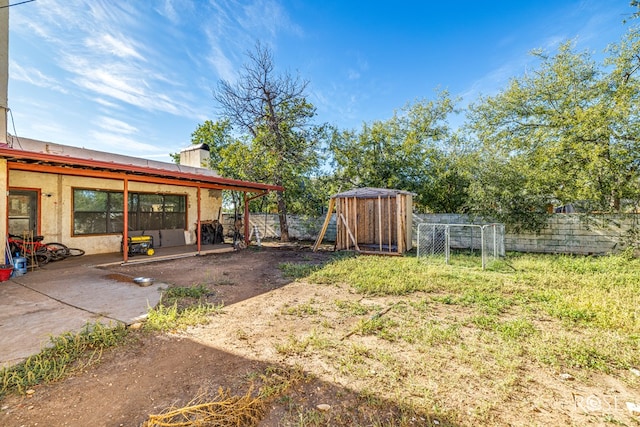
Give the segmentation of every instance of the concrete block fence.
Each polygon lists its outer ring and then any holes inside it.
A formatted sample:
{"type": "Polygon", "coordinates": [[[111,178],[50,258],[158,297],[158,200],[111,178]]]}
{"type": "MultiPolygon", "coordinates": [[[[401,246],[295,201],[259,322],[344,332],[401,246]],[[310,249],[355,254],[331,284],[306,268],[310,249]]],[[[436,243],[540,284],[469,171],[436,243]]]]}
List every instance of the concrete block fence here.
{"type": "MultiPolygon", "coordinates": [[[[555,214],[550,217],[546,227],[538,233],[505,234],[505,247],[506,251],[597,255],[620,252],[626,248],[631,234],[640,232],[640,214],[555,214]]],[[[310,217],[293,215],[288,217],[290,238],[315,241],[323,225],[324,217],[310,217]]],[[[250,221],[252,235],[258,232],[261,238],[279,238],[281,232],[277,214],[258,214],[251,214],[250,221]]],[[[414,242],[416,238],[417,224],[421,222],[444,224],[468,224],[473,222],[469,216],[457,214],[416,214],[413,221],[414,242]]],[[[333,215],[323,241],[327,243],[335,242],[336,224],[335,215],[333,215]]],[[[222,220],[225,234],[229,234],[233,227],[233,215],[224,214],[222,220]]]]}
{"type": "MultiPolygon", "coordinates": [[[[630,235],[640,230],[640,215],[634,214],[555,214],[550,217],[545,228],[538,233],[521,233],[517,234],[509,233],[505,234],[505,247],[506,251],[526,252],[598,255],[620,252],[627,247],[630,235]]],[[[415,217],[417,221],[433,223],[454,223],[463,224],[471,222],[471,218],[465,215],[443,214],[422,214],[415,217]]]]}
{"type": "MultiPolygon", "coordinates": [[[[324,217],[310,217],[306,216],[290,215],[288,218],[289,234],[291,238],[301,240],[311,240],[315,241],[320,232],[325,219],[324,217]]],[[[250,215],[250,234],[255,242],[253,235],[257,232],[261,238],[280,238],[280,227],[279,218],[277,214],[254,213],[250,215]]],[[[335,214],[332,218],[324,237],[324,242],[335,242],[336,236],[336,225],[335,214]]],[[[230,235],[229,233],[233,230],[234,214],[223,214],[221,220],[226,235],[230,235]]]]}

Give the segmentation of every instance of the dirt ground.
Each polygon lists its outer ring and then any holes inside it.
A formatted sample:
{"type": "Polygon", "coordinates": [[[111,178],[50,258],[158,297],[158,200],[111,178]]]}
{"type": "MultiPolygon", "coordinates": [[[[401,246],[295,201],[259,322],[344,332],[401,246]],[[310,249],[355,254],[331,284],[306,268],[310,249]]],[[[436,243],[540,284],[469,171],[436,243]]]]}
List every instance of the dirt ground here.
{"type": "MultiPolygon", "coordinates": [[[[240,356],[231,350],[204,345],[184,334],[151,334],[140,332],[126,346],[106,351],[99,364],[57,383],[35,387],[35,393],[27,397],[10,396],[1,401],[0,426],[139,426],[152,414],[157,414],[172,406],[179,407],[186,405],[198,396],[216,391],[220,387],[242,395],[247,391],[248,377],[272,367],[273,363],[240,356]]],[[[152,277],[157,281],[179,286],[207,285],[213,291],[208,302],[230,306],[287,285],[291,281],[284,278],[279,265],[286,262],[322,263],[330,256],[325,252],[300,251],[294,248],[281,250],[253,249],[224,254],[185,258],[177,260],[111,268],[112,274],[152,277]]],[[[217,334],[216,329],[207,332],[199,331],[199,334],[217,334]]]]}
{"type": "MultiPolygon", "coordinates": [[[[100,363],[56,383],[35,387],[31,396],[10,396],[1,401],[0,426],[140,426],[150,415],[185,406],[200,396],[213,396],[220,387],[239,395],[245,394],[252,379],[281,376],[296,370],[307,376],[283,397],[270,403],[260,426],[300,425],[374,425],[362,411],[371,407],[371,400],[364,402],[362,389],[323,358],[301,358],[298,353],[285,348],[300,331],[312,331],[318,326],[314,317],[290,316],[291,310],[337,300],[367,301],[344,286],[316,286],[284,278],[279,266],[283,263],[324,263],[332,257],[331,253],[296,249],[279,249],[263,247],[230,253],[113,268],[109,272],[135,277],[145,276],[177,286],[207,285],[211,290],[210,302],[223,303],[225,308],[210,324],[171,334],[133,332],[129,344],[105,352],[100,363]],[[330,413],[315,421],[308,417],[319,404],[330,404],[330,413]]],[[[527,379],[520,394],[510,397],[509,408],[492,420],[491,425],[599,425],[603,418],[590,416],[580,407],[589,403],[582,396],[603,396],[613,390],[622,395],[630,393],[621,382],[606,378],[589,381],[587,386],[561,381],[556,374],[533,367],[521,375],[527,379]]],[[[441,384],[442,392],[473,403],[488,398],[484,390],[474,388],[473,380],[458,384],[441,384]]],[[[434,417],[429,414],[415,414],[405,425],[461,425],[452,420],[434,417]]],[[[375,405],[387,411],[378,420],[402,412],[401,404],[392,399],[382,402],[377,398],[375,405]]],[[[323,322],[337,325],[346,320],[327,315],[323,322]]],[[[389,386],[402,388],[402,377],[389,386]]],[[[398,350],[398,360],[407,357],[398,350]]]]}

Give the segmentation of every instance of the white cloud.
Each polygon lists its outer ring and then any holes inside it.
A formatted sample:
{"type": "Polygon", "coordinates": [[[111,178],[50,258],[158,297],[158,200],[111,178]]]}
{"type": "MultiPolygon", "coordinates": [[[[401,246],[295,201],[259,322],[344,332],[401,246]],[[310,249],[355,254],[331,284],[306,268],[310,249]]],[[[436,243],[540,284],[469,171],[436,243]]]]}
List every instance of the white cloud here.
{"type": "Polygon", "coordinates": [[[539,40],[537,47],[533,45],[525,47],[521,47],[511,58],[505,56],[505,62],[474,81],[469,87],[460,94],[463,105],[474,101],[480,96],[491,96],[506,88],[510,80],[524,74],[528,68],[536,68],[538,59],[530,54],[533,49],[540,49],[544,52],[550,53],[557,49],[559,45],[567,40],[564,36],[558,35],[551,35],[539,40]]]}
{"type": "Polygon", "coordinates": [[[156,11],[174,24],[178,24],[184,21],[185,16],[189,16],[194,12],[195,4],[190,0],[164,0],[161,5],[157,6],[156,11]]]}
{"type": "Polygon", "coordinates": [[[114,55],[121,58],[133,58],[144,61],[145,59],[139,54],[134,46],[134,43],[129,40],[126,40],[124,36],[120,35],[116,36],[109,34],[103,34],[97,37],[90,37],[85,40],[85,46],[90,49],[101,53],[109,55],[114,55]]]}
{"type": "Polygon", "coordinates": [[[98,104],[108,108],[109,109],[121,109],[121,105],[118,104],[108,100],[101,97],[95,97],[97,98],[93,98],[93,102],[95,102],[98,104]]]}
{"type": "Polygon", "coordinates": [[[351,60],[355,63],[347,69],[347,78],[350,80],[357,80],[361,78],[363,73],[365,73],[370,69],[369,64],[361,52],[349,52],[348,55],[349,58],[354,58],[351,60]]]}
{"type": "Polygon", "coordinates": [[[202,29],[206,36],[208,49],[207,60],[212,66],[219,77],[225,80],[232,81],[237,77],[238,68],[246,61],[245,53],[259,40],[275,51],[277,47],[274,40],[282,33],[292,34],[298,37],[304,36],[304,30],[292,21],[284,7],[279,1],[271,0],[256,0],[248,2],[241,6],[235,0],[210,0],[211,11],[209,19],[202,21],[202,29]]]}
{"type": "Polygon", "coordinates": [[[564,35],[552,35],[542,40],[540,46],[532,46],[532,49],[540,48],[545,52],[551,52],[555,50],[563,43],[569,40],[569,37],[564,35]]]}
{"type": "Polygon", "coordinates": [[[107,96],[148,111],[159,111],[166,112],[171,114],[180,115],[181,112],[176,103],[172,101],[167,97],[157,95],[149,95],[143,91],[141,85],[134,85],[119,76],[111,74],[105,71],[101,71],[90,77],[86,76],[80,76],[74,80],[81,87],[89,91],[102,95],[107,96]]]}
{"type": "MultiPolygon", "coordinates": [[[[39,138],[48,141],[55,141],[64,144],[71,142],[66,139],[69,131],[59,124],[54,122],[48,121],[38,120],[30,127],[38,133],[42,135],[46,135],[49,137],[43,138],[39,138]]],[[[32,119],[34,117],[29,117],[32,119]]]]}
{"type": "Polygon", "coordinates": [[[117,133],[97,131],[94,130],[89,132],[88,142],[89,140],[92,148],[104,151],[104,147],[108,147],[112,150],[116,150],[117,152],[133,154],[137,156],[139,152],[149,152],[159,154],[160,150],[157,146],[150,144],[140,142],[135,139],[117,133]]]}
{"type": "MultiPolygon", "coordinates": [[[[66,89],[76,95],[85,95],[89,100],[102,99],[101,105],[109,107],[108,103],[119,102],[149,111],[161,111],[176,115],[192,114],[189,108],[184,108],[185,100],[175,93],[177,77],[173,73],[169,57],[161,51],[162,45],[154,46],[155,39],[145,39],[148,35],[140,32],[140,28],[147,28],[151,23],[147,8],[137,3],[115,3],[99,0],[92,1],[70,0],[62,2],[42,0],[29,10],[33,13],[33,22],[39,22],[42,29],[39,33],[44,40],[50,53],[49,61],[55,61],[56,65],[70,74],[59,78],[76,85],[80,90],[66,89]],[[150,58],[154,59],[153,63],[148,62],[150,58]],[[145,20],[146,27],[140,23],[145,20]]],[[[32,73],[31,82],[44,86],[53,84],[50,80],[32,73]]],[[[18,14],[17,22],[27,24],[32,21],[25,14],[18,14]]],[[[27,80],[25,72],[21,72],[15,75],[27,80]]]]}
{"type": "Polygon", "coordinates": [[[356,80],[360,78],[361,76],[360,72],[356,70],[352,69],[349,69],[347,73],[348,75],[348,79],[351,80],[356,80]]]}
{"type": "MultiPolygon", "coordinates": [[[[229,81],[235,80],[237,73],[237,69],[231,60],[231,59],[226,56],[221,47],[214,42],[211,42],[210,50],[207,56],[207,60],[215,70],[217,75],[222,79],[229,81]]],[[[208,33],[210,42],[213,39],[208,33]]]]}
{"type": "MultiPolygon", "coordinates": [[[[252,0],[240,2],[236,0],[161,0],[143,1],[83,0],[39,0],[23,7],[12,9],[11,23],[12,43],[21,49],[12,52],[11,80],[32,84],[35,91],[45,88],[66,94],[51,101],[51,97],[43,97],[42,102],[47,104],[40,110],[28,109],[31,120],[25,119],[35,134],[29,136],[74,145],[92,145],[97,149],[129,153],[146,152],[151,156],[162,157],[175,149],[157,146],[139,142],[153,140],[154,121],[165,114],[195,122],[211,118],[213,107],[212,90],[218,78],[234,81],[247,48],[257,40],[269,42],[282,33],[302,34],[278,0],[252,0]],[[61,124],[58,129],[45,124],[44,120],[61,124]],[[33,58],[19,63],[14,58],[33,58]]],[[[186,135],[171,135],[172,140],[188,140],[188,130],[186,135]]],[[[25,109],[26,94],[21,94],[21,109],[25,109]]],[[[39,99],[36,92],[30,97],[39,99]]],[[[166,129],[160,138],[166,138],[166,129]]],[[[174,118],[168,117],[163,125],[174,118]]]]}
{"type": "Polygon", "coordinates": [[[68,90],[61,85],[55,78],[46,75],[36,68],[30,67],[23,67],[15,61],[11,61],[9,69],[9,74],[11,79],[28,83],[35,86],[53,90],[62,93],[67,94],[68,90]]]}
{"type": "Polygon", "coordinates": [[[123,121],[109,117],[104,116],[100,116],[95,122],[96,125],[101,128],[110,132],[122,134],[131,135],[138,133],[138,129],[123,121]]]}
{"type": "Polygon", "coordinates": [[[163,9],[164,15],[165,16],[171,21],[175,23],[179,22],[179,15],[176,11],[172,1],[168,0],[166,0],[163,5],[163,9]]]}
{"type": "Polygon", "coordinates": [[[522,63],[515,61],[517,62],[512,62],[506,63],[486,74],[472,83],[471,86],[460,94],[463,104],[475,101],[480,96],[484,96],[493,95],[506,86],[510,78],[523,72],[522,63]]]}
{"type": "MultiPolygon", "coordinates": [[[[552,28],[557,30],[546,33],[541,32],[538,38],[528,46],[520,46],[521,51],[516,53],[503,64],[475,81],[462,95],[465,101],[473,101],[479,94],[490,95],[506,87],[510,78],[517,77],[523,75],[529,67],[533,68],[537,67],[537,60],[528,53],[533,49],[540,49],[546,53],[553,54],[560,45],[568,41],[574,42],[576,51],[583,51],[587,45],[591,53],[598,55],[604,47],[603,40],[614,41],[621,29],[623,16],[620,7],[613,7],[603,2],[588,0],[583,0],[576,6],[548,17],[548,21],[555,23],[566,23],[566,25],[548,25],[543,28],[552,28]],[[599,42],[601,45],[595,49],[599,42]]],[[[512,50],[519,48],[513,45],[512,50]]]]}
{"type": "Polygon", "coordinates": [[[292,22],[287,13],[279,2],[271,0],[257,0],[248,4],[243,7],[244,15],[240,15],[238,22],[247,30],[255,31],[257,29],[267,32],[271,37],[275,37],[280,31],[286,31],[301,36],[303,32],[302,28],[292,22]]]}

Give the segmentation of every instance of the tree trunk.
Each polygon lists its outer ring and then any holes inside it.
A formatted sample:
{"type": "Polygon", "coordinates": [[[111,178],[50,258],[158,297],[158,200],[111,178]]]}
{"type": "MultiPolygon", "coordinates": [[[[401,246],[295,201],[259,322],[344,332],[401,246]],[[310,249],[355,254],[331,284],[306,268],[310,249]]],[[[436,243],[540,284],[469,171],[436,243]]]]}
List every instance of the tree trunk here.
{"type": "Polygon", "coordinates": [[[289,236],[287,218],[287,210],[285,201],[283,193],[281,191],[277,191],[276,194],[278,211],[279,219],[281,234],[281,239],[280,237],[281,242],[289,242],[289,236]]]}
{"type": "Polygon", "coordinates": [[[618,190],[612,190],[611,192],[610,205],[612,209],[616,212],[619,212],[621,207],[621,201],[618,190]]]}

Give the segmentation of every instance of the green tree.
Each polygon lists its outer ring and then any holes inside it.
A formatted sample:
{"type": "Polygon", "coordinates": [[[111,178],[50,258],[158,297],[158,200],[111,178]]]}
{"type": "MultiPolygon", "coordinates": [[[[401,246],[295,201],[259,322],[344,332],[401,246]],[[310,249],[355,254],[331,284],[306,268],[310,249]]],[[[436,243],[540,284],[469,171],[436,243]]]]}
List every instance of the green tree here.
{"type": "MultiPolygon", "coordinates": [[[[631,15],[631,19],[637,19],[640,15],[640,1],[638,0],[631,0],[630,2],[630,6],[635,10],[631,15]]],[[[623,21],[625,24],[627,21],[625,18],[623,21]]]]}
{"type": "Polygon", "coordinates": [[[474,153],[469,150],[459,134],[453,134],[444,142],[438,150],[434,151],[434,155],[429,164],[429,169],[426,173],[425,180],[417,191],[422,204],[423,209],[433,212],[448,213],[466,213],[468,204],[468,191],[471,181],[471,172],[474,162],[474,153]]]}
{"type": "Polygon", "coordinates": [[[447,121],[450,114],[454,112],[454,104],[447,91],[441,91],[435,100],[423,100],[407,105],[387,121],[376,121],[371,124],[364,124],[360,132],[350,130],[336,133],[330,145],[337,182],[340,190],[355,187],[374,187],[402,189],[416,193],[415,203],[419,208],[435,211],[455,212],[461,210],[465,200],[466,182],[453,146],[449,144],[453,139],[447,121]]]}
{"type": "Polygon", "coordinates": [[[538,68],[512,80],[509,86],[495,96],[483,98],[469,109],[468,125],[479,143],[479,164],[471,190],[471,204],[479,214],[495,217],[499,216],[528,229],[537,229],[541,223],[539,219],[549,203],[570,203],[581,201],[590,209],[620,211],[622,199],[637,200],[638,172],[637,152],[640,147],[638,104],[639,87],[637,77],[638,32],[632,30],[624,42],[610,49],[609,68],[598,65],[587,52],[575,53],[570,42],[562,44],[553,57],[536,50],[533,54],[541,61],[538,68]]]}
{"type": "Polygon", "coordinates": [[[249,63],[242,67],[239,77],[236,82],[220,81],[214,96],[225,119],[240,132],[244,133],[244,137],[224,146],[220,153],[223,170],[233,170],[237,177],[270,182],[287,188],[287,192],[276,192],[276,201],[282,241],[289,241],[287,218],[287,198],[300,194],[301,189],[321,164],[319,150],[327,133],[326,126],[315,126],[310,122],[315,115],[315,107],[308,102],[304,94],[308,83],[287,73],[276,74],[271,50],[258,43],[254,52],[248,52],[249,63]]]}
{"type": "Polygon", "coordinates": [[[210,152],[210,162],[209,166],[216,170],[222,175],[231,178],[240,178],[232,168],[225,168],[226,164],[223,162],[222,151],[236,143],[236,139],[231,135],[232,129],[229,120],[222,120],[215,122],[207,120],[202,124],[200,124],[192,134],[191,139],[192,144],[205,144],[209,146],[210,152]]]}

